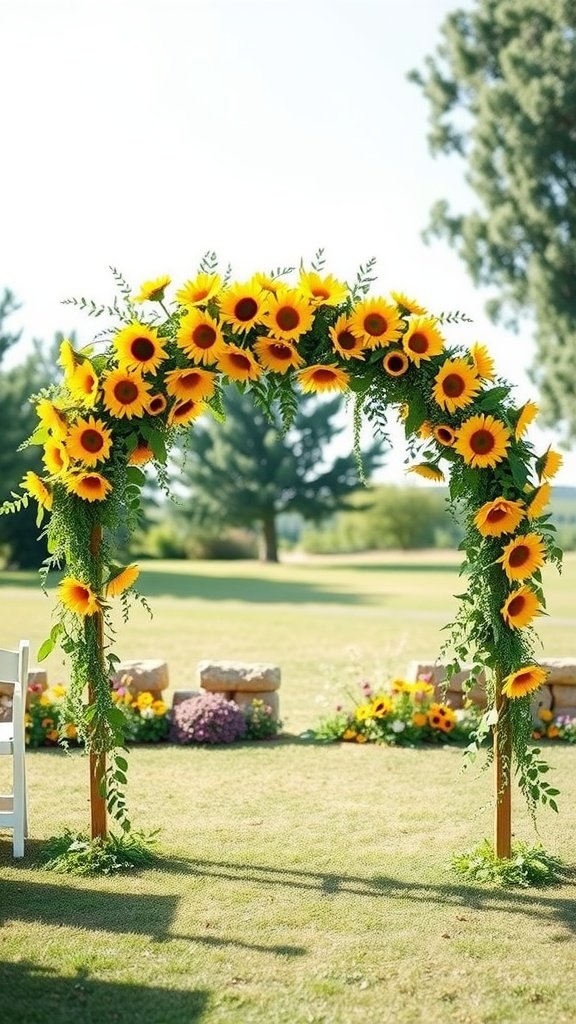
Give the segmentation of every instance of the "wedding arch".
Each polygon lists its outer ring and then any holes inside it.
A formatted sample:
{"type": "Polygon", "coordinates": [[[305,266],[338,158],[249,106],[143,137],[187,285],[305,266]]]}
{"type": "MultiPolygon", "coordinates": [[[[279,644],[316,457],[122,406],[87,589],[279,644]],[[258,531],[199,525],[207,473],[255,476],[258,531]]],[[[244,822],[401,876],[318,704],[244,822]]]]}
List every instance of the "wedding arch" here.
{"type": "Polygon", "coordinates": [[[106,836],[108,812],[127,830],[123,717],[112,700],[109,681],[118,661],[113,648],[112,603],[117,597],[126,609],[139,573],[137,565],[116,565],[113,546],[114,529],[137,526],[145,464],[152,463],[168,486],[167,459],[176,434],[205,413],[223,419],[222,389],[230,381],[249,394],[261,410],[279,409],[286,429],[290,428],[302,392],[340,391],[352,400],[357,456],[362,422],[385,434],[388,411],[395,410],[405,428],[411,472],[432,481],[448,481],[450,504],[465,525],[460,605],[451,629],[455,670],[463,659],[486,677],[487,705],[477,740],[492,730],[495,771],[496,856],[511,856],[511,780],[514,773],[531,809],[540,801],[553,803],[539,751],[531,746],[531,696],[547,676],[535,659],[533,621],[544,607],[541,566],[561,560],[547,512],[551,480],[562,458],[551,449],[537,455],[525,432],[538,411],[535,403],[515,404],[511,386],[497,375],[493,360],[483,343],[467,348],[446,343],[444,325],[466,319],[460,314],[432,314],[404,293],[372,294],[374,260],[361,267],[353,284],[345,284],[326,272],[321,250],[307,269],[280,268],[240,282],[220,273],[214,253],[205,254],[195,277],[182,283],[169,300],[170,277],[145,282],[136,295],[115,269],[117,295],[109,306],[85,298],[66,300],[94,317],[108,317],[112,324],[80,351],[64,340],[60,352],[61,379],[34,398],[39,423],[28,444],[42,446],[45,473],[25,473],[21,490],[0,511],[15,511],[35,498],[50,552],[41,572],[64,568],[53,627],[38,656],[45,657],[58,643],[70,659],[71,677],[63,726],[74,721],[90,755],[92,838],[106,836]]]}

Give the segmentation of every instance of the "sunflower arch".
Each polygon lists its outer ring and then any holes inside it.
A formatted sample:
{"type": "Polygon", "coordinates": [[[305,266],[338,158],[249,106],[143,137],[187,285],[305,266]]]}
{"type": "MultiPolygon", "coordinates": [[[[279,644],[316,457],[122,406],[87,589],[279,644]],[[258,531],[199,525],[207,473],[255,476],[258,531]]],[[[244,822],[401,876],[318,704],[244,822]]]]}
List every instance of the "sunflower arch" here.
{"type": "Polygon", "coordinates": [[[34,399],[40,423],[28,443],[43,446],[45,474],[26,473],[20,494],[1,511],[16,511],[32,497],[38,502],[40,524],[44,515],[50,555],[42,571],[65,566],[54,626],[39,655],[46,655],[58,642],[72,662],[67,719],[76,723],[91,755],[92,835],[106,833],[106,806],[126,828],[122,718],[111,699],[109,678],[117,661],[111,645],[110,602],[118,596],[126,607],[138,575],[137,566],[115,564],[111,538],[117,525],[137,526],[144,465],[151,461],[166,484],[166,461],[176,434],[204,413],[223,418],[222,388],[231,381],[249,393],[261,409],[279,408],[287,429],[296,413],[299,392],[340,391],[353,397],[356,438],[364,421],[384,433],[389,409],[396,410],[404,424],[412,472],[432,481],[449,480],[450,503],[466,524],[462,573],[466,581],[450,636],[455,663],[465,658],[487,677],[487,710],[480,732],[495,726],[497,856],[510,855],[510,780],[513,768],[531,806],[548,797],[543,764],[528,742],[531,732],[530,694],[543,683],[546,674],[534,659],[532,622],[544,606],[541,571],[544,562],[560,560],[546,512],[552,478],[562,458],[551,449],[537,456],[525,433],[538,408],[531,401],[518,408],[510,385],[497,376],[492,358],[482,344],[466,349],[446,344],[442,325],[464,319],[460,314],[434,315],[404,294],[369,295],[374,261],[361,267],[353,284],[344,284],[325,272],[321,251],[307,270],[279,269],[271,274],[257,273],[246,283],[220,276],[214,254],[205,255],[196,276],[182,284],[169,301],[170,277],[145,282],[136,296],[115,270],[117,295],[109,307],[84,299],[68,300],[89,315],[110,317],[113,325],[78,352],[65,340],[60,350],[61,380],[34,399]]]}

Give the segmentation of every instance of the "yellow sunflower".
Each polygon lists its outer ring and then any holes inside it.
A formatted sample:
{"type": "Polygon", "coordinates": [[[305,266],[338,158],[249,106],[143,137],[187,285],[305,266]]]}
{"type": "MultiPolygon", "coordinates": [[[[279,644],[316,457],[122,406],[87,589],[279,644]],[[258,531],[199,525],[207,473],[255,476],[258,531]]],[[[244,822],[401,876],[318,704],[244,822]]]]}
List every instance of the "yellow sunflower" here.
{"type": "Polygon", "coordinates": [[[439,424],[433,428],[432,434],[438,442],[443,445],[449,447],[454,446],[456,439],[456,433],[449,425],[443,424],[439,424]]]}
{"type": "Polygon", "coordinates": [[[151,384],[143,380],[141,374],[122,369],[118,369],[107,372],[103,386],[103,399],[106,409],[114,416],[120,418],[125,417],[129,419],[143,416],[146,411],[148,396],[151,384]]]}
{"type": "Polygon", "coordinates": [[[149,415],[157,416],[163,413],[167,407],[167,400],[163,394],[159,393],[147,395],[146,404],[146,410],[149,415]]]}
{"type": "Polygon", "coordinates": [[[481,385],[476,372],[465,359],[446,359],[436,376],[432,394],[437,404],[452,415],[456,410],[469,406],[481,388],[481,385]]]}
{"type": "Polygon", "coordinates": [[[542,610],[536,593],[526,585],[522,585],[510,593],[500,611],[507,625],[511,628],[521,628],[527,626],[542,610]]]}
{"type": "Polygon", "coordinates": [[[418,303],[415,299],[411,298],[405,293],[397,291],[392,291],[391,294],[393,300],[401,310],[402,313],[408,313],[414,315],[427,315],[427,309],[418,303]]]}
{"type": "Polygon", "coordinates": [[[119,367],[124,370],[155,374],[159,366],[167,356],[167,352],[162,346],[162,340],[158,338],[157,329],[133,320],[114,337],[114,343],[117,353],[119,367]]]}
{"type": "Polygon", "coordinates": [[[221,321],[230,325],[234,331],[239,333],[248,331],[253,327],[264,322],[269,297],[252,281],[245,283],[236,283],[227,288],[219,297],[220,317],[221,321]]]}
{"type": "Polygon", "coordinates": [[[382,364],[385,371],[388,375],[398,377],[404,375],[410,367],[410,361],[403,351],[397,350],[388,352],[384,357],[382,364]]]}
{"type": "Polygon", "coordinates": [[[381,298],[371,298],[362,301],[355,307],[350,317],[350,329],[362,340],[364,345],[370,349],[386,346],[399,339],[403,323],[395,306],[381,298]]]}
{"type": "Polygon", "coordinates": [[[154,452],[145,441],[139,441],[139,442],[130,454],[127,460],[127,464],[130,465],[139,466],[144,465],[154,458],[154,452]]]}
{"type": "Polygon", "coordinates": [[[192,399],[181,400],[176,401],[169,413],[168,422],[168,426],[186,425],[201,416],[206,408],[204,403],[197,402],[192,399]]]}
{"type": "Polygon", "coordinates": [[[428,421],[424,421],[421,425],[417,432],[418,437],[422,439],[427,439],[433,436],[433,430],[432,426],[428,421]]]}
{"type": "Polygon", "coordinates": [[[91,502],[104,500],[108,494],[112,490],[112,486],[106,478],[97,472],[82,472],[80,473],[71,473],[66,477],[65,482],[67,490],[83,499],[91,502]]]}
{"type": "Polygon", "coordinates": [[[530,423],[534,420],[539,411],[539,407],[536,403],[529,401],[521,408],[515,428],[515,438],[518,439],[522,437],[530,423]]]}
{"type": "Polygon", "coordinates": [[[83,617],[90,616],[98,612],[99,608],[98,598],[90,586],[75,578],[71,577],[65,577],[58,587],[60,601],[71,611],[83,617]]]}
{"type": "Polygon", "coordinates": [[[501,556],[497,561],[502,563],[503,569],[510,581],[521,581],[527,579],[535,573],[545,563],[545,545],[542,537],[535,533],[528,533],[511,540],[505,547],[501,556]]]}
{"type": "Polygon", "coordinates": [[[69,456],[82,462],[89,466],[95,466],[99,461],[104,461],[108,458],[112,444],[112,434],[102,421],[91,416],[87,419],[79,418],[70,430],[66,443],[67,452],[69,456]]]}
{"type": "Polygon", "coordinates": [[[177,344],[193,361],[205,364],[213,364],[225,348],[225,343],[219,323],[207,313],[194,308],[189,311],[182,319],[176,337],[177,344]]]}
{"type": "Polygon", "coordinates": [[[142,303],[146,301],[154,301],[161,302],[164,298],[165,290],[171,282],[171,276],[163,276],[156,279],[144,282],[140,287],[140,292],[132,297],[132,302],[142,303]]]}
{"type": "Polygon", "coordinates": [[[539,479],[548,481],[554,477],[562,466],[564,460],[562,455],[549,447],[545,454],[537,463],[537,468],[539,479]]]}
{"type": "Polygon", "coordinates": [[[278,278],[273,277],[257,271],[252,277],[251,282],[258,288],[265,292],[276,295],[279,290],[285,286],[283,282],[278,278]]]}
{"type": "Polygon", "coordinates": [[[423,316],[412,316],[408,322],[408,328],[402,339],[403,346],[408,358],[418,366],[422,360],[427,360],[442,353],[444,349],[444,339],[437,327],[435,318],[423,316]]]}
{"type": "Polygon", "coordinates": [[[347,360],[351,358],[362,360],[365,358],[363,349],[364,345],[363,340],[352,332],[350,322],[346,315],[341,315],[333,326],[329,328],[329,334],[332,342],[333,348],[341,357],[347,360]]]}
{"type": "Polygon", "coordinates": [[[543,513],[550,500],[551,492],[551,485],[548,483],[544,483],[527,496],[528,504],[526,514],[530,520],[540,517],[543,513]]]}
{"type": "Polygon", "coordinates": [[[125,567],[106,583],[105,592],[106,597],[113,597],[121,594],[133,586],[140,574],[139,568],[135,564],[131,564],[125,567]]]}
{"type": "Polygon", "coordinates": [[[500,497],[483,505],[476,513],[474,517],[474,523],[481,535],[485,537],[490,536],[497,537],[503,534],[512,533],[516,530],[519,524],[526,515],[526,509],[520,501],[513,501],[500,497]]]}
{"type": "Polygon", "coordinates": [[[443,473],[436,464],[425,462],[410,467],[406,472],[414,473],[426,479],[436,482],[443,482],[445,478],[443,473]]]}
{"type": "Polygon", "coordinates": [[[75,369],[68,381],[68,387],[73,397],[89,408],[93,408],[97,400],[99,387],[99,381],[98,376],[91,363],[87,358],[79,365],[75,369]]]}
{"type": "Polygon", "coordinates": [[[271,337],[265,337],[258,340],[254,345],[254,350],[260,363],[265,370],[282,373],[286,372],[291,367],[298,368],[304,361],[293,345],[286,341],[271,337]]]}
{"type": "Polygon", "coordinates": [[[277,296],[270,296],[267,303],[268,317],[268,323],[272,334],[286,341],[295,341],[308,331],[312,326],[314,314],[312,308],[306,299],[296,289],[283,289],[278,291],[277,296]]]}
{"type": "Polygon", "coordinates": [[[258,363],[250,351],[243,349],[237,345],[233,344],[229,344],[224,349],[218,359],[218,368],[232,380],[237,381],[257,380],[262,375],[262,368],[258,363]]]}
{"type": "Polygon", "coordinates": [[[63,339],[60,345],[58,363],[62,366],[67,377],[71,377],[80,362],[79,358],[69,339],[63,339]]]}
{"type": "Polygon", "coordinates": [[[470,349],[470,355],[474,364],[478,377],[483,380],[494,380],[495,376],[495,366],[493,358],[490,355],[486,346],[479,343],[474,343],[470,349]]]}
{"type": "Polygon", "coordinates": [[[347,388],[350,378],[349,374],[334,364],[313,364],[298,372],[298,381],[303,392],[343,391],[347,388]]]}
{"type": "Polygon", "coordinates": [[[193,307],[200,305],[205,305],[208,301],[216,296],[222,287],[222,278],[217,274],[213,274],[199,273],[195,279],[185,282],[182,288],[177,291],[175,297],[177,302],[184,306],[193,307]]]}
{"type": "Polygon", "coordinates": [[[53,435],[57,440],[64,440],[68,432],[68,424],[62,412],[56,406],[53,402],[48,399],[44,398],[39,400],[36,406],[36,412],[40,421],[53,435]]]}
{"type": "Polygon", "coordinates": [[[370,706],[370,716],[374,718],[382,718],[387,716],[391,712],[393,707],[392,701],[387,695],[379,695],[374,698],[370,706]]]}
{"type": "Polygon", "coordinates": [[[191,367],[185,369],[173,370],[166,374],[165,379],[166,390],[168,395],[181,399],[191,398],[197,401],[209,398],[214,394],[216,375],[207,370],[196,367],[191,367]]]}
{"type": "Polygon", "coordinates": [[[44,450],[43,461],[49,473],[56,476],[62,473],[67,469],[69,462],[68,454],[63,443],[54,439],[48,439],[44,446],[44,450]]]}
{"type": "Polygon", "coordinates": [[[32,471],[28,471],[24,476],[20,486],[29,494],[44,508],[49,512],[52,507],[53,498],[51,492],[44,482],[37,474],[32,471]]]}
{"type": "Polygon", "coordinates": [[[347,285],[335,279],[332,275],[322,278],[318,273],[301,271],[298,284],[298,288],[307,299],[317,305],[337,306],[345,302],[348,296],[348,289],[347,285]]]}
{"type": "Polygon", "coordinates": [[[510,431],[501,421],[489,415],[481,414],[472,417],[464,422],[459,429],[455,449],[462,457],[467,464],[474,468],[480,468],[493,467],[505,457],[510,441],[510,431]]]}

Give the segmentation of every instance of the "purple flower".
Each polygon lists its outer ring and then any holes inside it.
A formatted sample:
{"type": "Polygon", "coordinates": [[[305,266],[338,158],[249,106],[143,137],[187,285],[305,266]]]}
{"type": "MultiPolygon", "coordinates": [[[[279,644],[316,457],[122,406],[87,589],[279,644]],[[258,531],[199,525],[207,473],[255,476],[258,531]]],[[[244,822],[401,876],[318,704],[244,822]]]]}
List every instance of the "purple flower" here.
{"type": "Polygon", "coordinates": [[[201,742],[214,744],[232,742],[243,737],[246,730],[245,716],[237,705],[218,694],[206,693],[181,702],[173,708],[170,739],[176,742],[183,743],[201,742]]]}

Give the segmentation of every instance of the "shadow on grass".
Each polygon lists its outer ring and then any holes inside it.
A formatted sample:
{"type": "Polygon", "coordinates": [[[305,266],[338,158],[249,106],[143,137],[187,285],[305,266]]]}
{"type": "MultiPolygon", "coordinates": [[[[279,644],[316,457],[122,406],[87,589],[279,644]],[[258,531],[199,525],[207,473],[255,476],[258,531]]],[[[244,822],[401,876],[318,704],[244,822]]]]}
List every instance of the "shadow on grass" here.
{"type": "Polygon", "coordinates": [[[29,588],[39,589],[40,585],[40,579],[37,572],[17,571],[2,571],[0,574],[0,587],[6,587],[29,588]]]}
{"type": "Polygon", "coordinates": [[[5,1020],[15,1024],[45,1024],[49,1021],[55,1024],[95,1024],[98,1020],[110,1024],[118,1021],[128,1024],[144,1021],[148,1024],[189,1024],[201,1021],[208,1004],[209,992],[205,990],[163,988],[108,981],[92,977],[85,971],[79,971],[74,977],[62,977],[49,968],[39,968],[29,962],[0,963],[0,990],[4,995],[5,1020]]]}
{"type": "Polygon", "coordinates": [[[351,592],[337,592],[318,584],[306,582],[256,578],[249,576],[215,577],[193,573],[185,574],[166,572],[147,572],[144,568],[139,583],[139,589],[146,598],[166,596],[185,599],[194,599],[210,601],[239,601],[251,603],[326,603],[349,604],[381,604],[382,595],[374,596],[351,592]]]}
{"type": "Polygon", "coordinates": [[[356,563],[348,562],[341,564],[333,563],[321,564],[322,571],[339,570],[346,569],[354,572],[371,573],[380,573],[384,575],[398,572],[431,574],[436,572],[441,573],[449,573],[457,575],[460,565],[456,562],[421,562],[415,563],[399,561],[394,563],[375,562],[367,563],[360,562],[356,563]]]}

